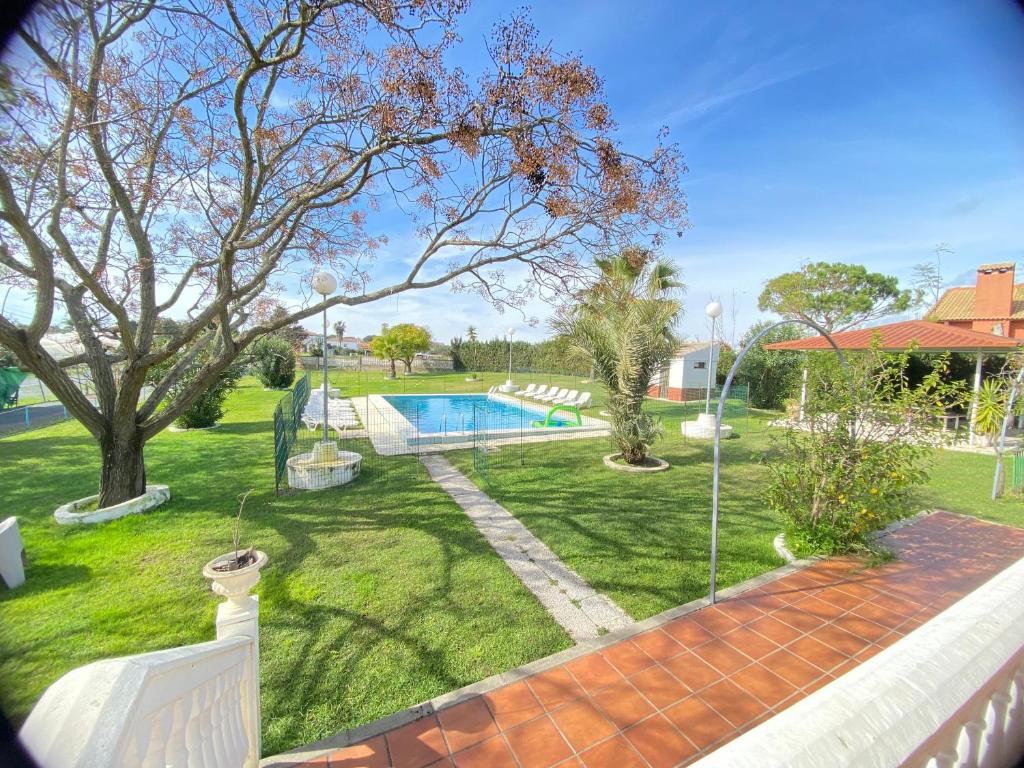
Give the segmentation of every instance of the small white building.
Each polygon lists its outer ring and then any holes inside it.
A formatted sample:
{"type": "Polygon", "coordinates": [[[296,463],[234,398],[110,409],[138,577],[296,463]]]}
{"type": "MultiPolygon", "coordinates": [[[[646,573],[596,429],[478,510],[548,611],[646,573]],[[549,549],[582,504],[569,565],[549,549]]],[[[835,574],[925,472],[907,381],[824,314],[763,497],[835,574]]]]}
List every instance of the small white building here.
{"type": "MultiPolygon", "coordinates": [[[[720,349],[719,342],[713,345],[709,342],[691,342],[681,346],[667,368],[654,376],[648,389],[648,396],[675,401],[699,400],[704,399],[708,382],[708,372],[709,362],[712,371],[716,371],[720,349]]],[[[717,386],[717,379],[713,373],[711,383],[712,387],[717,386]]]]}

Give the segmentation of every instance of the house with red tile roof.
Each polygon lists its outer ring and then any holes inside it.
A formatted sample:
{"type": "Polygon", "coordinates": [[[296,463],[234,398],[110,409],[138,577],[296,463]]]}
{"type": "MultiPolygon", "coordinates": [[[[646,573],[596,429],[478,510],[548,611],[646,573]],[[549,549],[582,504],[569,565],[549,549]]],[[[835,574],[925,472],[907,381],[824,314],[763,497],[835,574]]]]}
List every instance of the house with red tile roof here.
{"type": "Polygon", "coordinates": [[[1024,339],[1024,284],[1015,284],[1015,264],[1011,262],[979,265],[975,285],[949,288],[925,316],[927,320],[954,327],[1013,338],[1024,339]]]}

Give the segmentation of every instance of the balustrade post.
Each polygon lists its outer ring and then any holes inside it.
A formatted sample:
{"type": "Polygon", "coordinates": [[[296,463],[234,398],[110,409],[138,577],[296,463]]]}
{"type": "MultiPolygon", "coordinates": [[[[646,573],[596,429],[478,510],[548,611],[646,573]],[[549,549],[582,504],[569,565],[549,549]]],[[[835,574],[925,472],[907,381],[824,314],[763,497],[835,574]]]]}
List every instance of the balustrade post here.
{"type": "Polygon", "coordinates": [[[260,701],[258,596],[250,593],[260,579],[260,570],[267,562],[267,554],[255,550],[256,561],[244,567],[233,571],[217,571],[217,565],[233,558],[236,553],[232,552],[217,558],[206,565],[203,570],[204,576],[211,580],[211,588],[214,593],[227,598],[217,607],[216,622],[216,636],[218,640],[239,637],[248,637],[252,642],[252,652],[249,657],[246,678],[241,690],[249,748],[245,764],[246,768],[257,768],[261,753],[261,712],[260,701]]]}

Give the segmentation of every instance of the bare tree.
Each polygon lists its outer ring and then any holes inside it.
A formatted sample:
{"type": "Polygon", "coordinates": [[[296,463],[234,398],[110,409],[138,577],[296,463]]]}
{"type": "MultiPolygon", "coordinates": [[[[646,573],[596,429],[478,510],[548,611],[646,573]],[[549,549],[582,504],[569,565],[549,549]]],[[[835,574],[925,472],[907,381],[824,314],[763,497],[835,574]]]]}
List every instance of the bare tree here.
{"type": "Polygon", "coordinates": [[[935,306],[939,300],[943,282],[941,264],[942,254],[950,254],[954,252],[948,247],[948,243],[942,242],[933,247],[934,261],[917,264],[913,268],[912,282],[914,293],[914,303],[917,309],[922,311],[935,306]]]}
{"type": "Polygon", "coordinates": [[[6,279],[35,294],[32,319],[22,323],[0,315],[0,341],[41,378],[97,440],[101,451],[100,504],[106,506],[137,495],[145,489],[144,444],[171,422],[257,338],[333,306],[364,304],[408,290],[451,284],[456,290],[477,291],[498,306],[517,306],[542,291],[571,289],[587,263],[587,252],[623,241],[654,240],[685,227],[686,206],[678,184],[685,167],[677,150],[660,139],[649,154],[630,153],[618,145],[599,77],[577,57],[556,55],[521,14],[496,26],[487,43],[491,67],[473,78],[447,62],[463,0],[271,0],[265,3],[234,0],[56,0],[43,6],[18,33],[0,106],[0,266],[6,279]],[[402,209],[417,228],[419,246],[402,277],[384,286],[373,282],[373,262],[387,238],[370,233],[380,205],[402,209]],[[324,301],[307,296],[298,309],[272,318],[272,306],[287,284],[325,267],[341,276],[342,291],[324,301]],[[82,353],[57,362],[40,343],[59,305],[67,313],[82,346],[82,353]],[[94,404],[74,385],[66,370],[77,363],[89,366],[98,398],[94,404]],[[174,381],[203,358],[195,387],[169,398],[174,381]],[[183,320],[172,335],[154,338],[157,321],[170,314],[183,320]],[[142,397],[147,371],[173,358],[166,374],[142,397]]]}

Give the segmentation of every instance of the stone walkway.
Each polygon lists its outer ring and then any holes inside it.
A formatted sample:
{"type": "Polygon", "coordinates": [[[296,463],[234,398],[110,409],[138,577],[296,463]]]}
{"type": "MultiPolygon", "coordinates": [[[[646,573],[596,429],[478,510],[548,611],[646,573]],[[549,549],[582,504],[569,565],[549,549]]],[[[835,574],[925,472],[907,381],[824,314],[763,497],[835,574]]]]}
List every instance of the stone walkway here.
{"type": "Polygon", "coordinates": [[[783,575],[710,606],[683,606],[632,628],[500,676],[498,684],[483,682],[365,727],[333,741],[337,745],[359,741],[343,749],[312,751],[265,760],[264,765],[296,765],[341,768],[510,767],[659,768],[686,765],[769,718],[894,643],[1024,555],[1024,531],[938,511],[890,534],[883,541],[900,559],[869,570],[852,557],[817,561],[805,567],[779,569],[783,575]]]}
{"type": "Polygon", "coordinates": [[[467,514],[478,529],[516,575],[575,642],[596,638],[610,631],[633,625],[633,620],[611,600],[593,589],[538,539],[514,516],[484,493],[470,480],[454,468],[441,454],[422,455],[420,460],[426,467],[431,478],[439,484],[467,514]]]}

